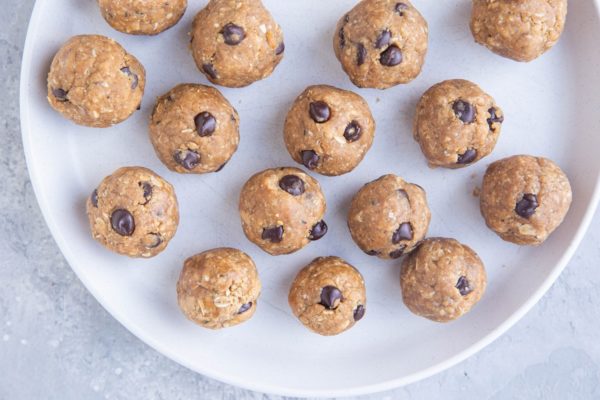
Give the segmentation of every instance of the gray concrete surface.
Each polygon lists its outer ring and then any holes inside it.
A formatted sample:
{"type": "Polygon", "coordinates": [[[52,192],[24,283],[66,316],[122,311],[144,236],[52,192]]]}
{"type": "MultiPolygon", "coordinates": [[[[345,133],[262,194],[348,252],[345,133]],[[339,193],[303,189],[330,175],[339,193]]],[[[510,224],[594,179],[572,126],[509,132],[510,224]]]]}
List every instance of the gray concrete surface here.
{"type": "MultiPolygon", "coordinates": [[[[28,177],[20,137],[18,107],[18,89],[20,62],[27,23],[34,0],[1,0],[0,27],[0,120],[2,124],[0,142],[0,400],[35,399],[146,399],[280,399],[229,386],[193,373],[158,354],[133,336],[100,307],[74,275],[57,248],[41,216],[28,177]]],[[[370,399],[600,399],[600,245],[600,217],[597,216],[590,231],[566,271],[539,304],[508,333],[474,357],[443,373],[416,384],[390,392],[364,397],[370,399]]]]}

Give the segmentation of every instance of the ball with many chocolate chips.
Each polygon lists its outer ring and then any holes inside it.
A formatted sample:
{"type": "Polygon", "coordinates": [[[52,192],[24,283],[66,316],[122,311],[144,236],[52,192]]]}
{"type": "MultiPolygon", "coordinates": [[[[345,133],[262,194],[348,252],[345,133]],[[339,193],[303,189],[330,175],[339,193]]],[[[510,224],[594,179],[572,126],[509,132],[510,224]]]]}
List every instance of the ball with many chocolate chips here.
{"type": "Polygon", "coordinates": [[[108,249],[120,254],[132,257],[152,257],[163,251],[176,232],[179,220],[178,205],[173,186],[152,171],[142,167],[122,167],[109,176],[103,179],[97,188],[93,190],[87,201],[87,213],[92,234],[94,238],[108,249]]]}
{"type": "Polygon", "coordinates": [[[476,253],[470,248],[453,239],[441,238],[430,238],[423,241],[414,252],[403,261],[400,280],[403,300],[405,304],[413,313],[437,322],[446,322],[457,319],[469,311],[480,299],[485,291],[487,279],[484,265],[476,253]]]}
{"type": "Polygon", "coordinates": [[[187,0],[97,0],[103,17],[114,29],[124,33],[139,35],[155,35],[162,32],[176,24],[182,18],[187,6],[187,0]]]}
{"type": "Polygon", "coordinates": [[[158,98],[152,114],[149,129],[151,141],[159,158],[170,170],[181,173],[195,173],[199,174],[220,171],[231,158],[237,149],[239,142],[239,115],[233,107],[217,89],[199,84],[180,84],[158,98]]]}
{"type": "Polygon", "coordinates": [[[245,253],[239,250],[231,248],[218,248],[209,250],[191,257],[186,260],[177,283],[177,297],[179,306],[184,315],[192,321],[206,328],[213,329],[227,328],[249,320],[255,312],[259,295],[261,291],[261,284],[256,267],[252,259],[245,253]]]}
{"type": "Polygon", "coordinates": [[[483,179],[480,197],[480,209],[488,227],[500,236],[504,240],[521,245],[538,245],[545,241],[548,237],[563,221],[570,207],[572,196],[571,187],[567,176],[555,163],[546,158],[523,155],[517,155],[494,162],[488,167],[483,179]]]}
{"type": "Polygon", "coordinates": [[[431,167],[460,168],[470,165],[490,154],[493,150],[500,134],[504,116],[502,109],[495,103],[494,99],[475,84],[466,80],[456,79],[441,82],[428,89],[423,95],[418,103],[414,123],[414,138],[419,144],[423,153],[431,167]]]}
{"type": "Polygon", "coordinates": [[[138,60],[112,39],[98,35],[81,35],[70,38],[54,56],[47,79],[47,98],[51,106],[66,118],[80,125],[95,127],[108,127],[125,120],[139,108],[145,88],[145,70],[138,60]]]}
{"type": "Polygon", "coordinates": [[[359,87],[385,89],[400,84],[410,82],[420,74],[428,48],[428,24],[417,9],[408,1],[386,0],[362,0],[338,21],[333,40],[334,51],[344,70],[355,85],[359,87]]]}
{"type": "Polygon", "coordinates": [[[327,232],[327,225],[323,219],[326,209],[326,202],[319,183],[301,170],[296,168],[274,168],[257,173],[246,182],[241,191],[239,206],[243,230],[247,238],[269,254],[274,255],[289,254],[301,249],[311,241],[320,240],[327,232]]]}
{"type": "Polygon", "coordinates": [[[348,217],[348,226],[353,239],[360,248],[367,254],[385,259],[396,259],[407,253],[411,252],[426,235],[429,226],[431,215],[427,202],[426,193],[420,186],[406,182],[400,177],[390,174],[369,183],[362,187],[352,200],[348,217]]]}
{"type": "Polygon", "coordinates": [[[470,28],[476,42],[485,46],[493,52],[502,56],[518,61],[526,62],[534,60],[550,49],[558,40],[563,31],[567,13],[567,0],[473,0],[470,28]]]}
{"type": "Polygon", "coordinates": [[[284,127],[284,140],[287,148],[293,159],[307,168],[325,175],[340,175],[352,171],[362,160],[372,144],[375,132],[375,123],[367,102],[360,96],[352,92],[325,85],[309,86],[295,101],[287,115],[284,127]]]}
{"type": "Polygon", "coordinates": [[[191,35],[191,49],[197,66],[212,83],[229,87],[243,87],[269,76],[282,59],[285,48],[282,30],[260,0],[210,0],[206,7],[197,14],[194,20],[191,35]]]}
{"type": "Polygon", "coordinates": [[[359,271],[339,257],[318,257],[299,272],[292,283],[288,298],[289,304],[295,316],[310,330],[321,335],[336,335],[354,326],[356,322],[363,318],[366,310],[366,293],[364,280],[359,271]]]}

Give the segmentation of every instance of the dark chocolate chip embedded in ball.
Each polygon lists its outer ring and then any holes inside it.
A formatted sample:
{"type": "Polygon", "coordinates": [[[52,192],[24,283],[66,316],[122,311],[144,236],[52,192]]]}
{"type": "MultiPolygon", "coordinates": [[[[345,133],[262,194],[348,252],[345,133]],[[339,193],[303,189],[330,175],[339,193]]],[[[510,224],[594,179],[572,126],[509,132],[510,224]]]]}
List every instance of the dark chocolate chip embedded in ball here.
{"type": "Polygon", "coordinates": [[[409,6],[405,3],[401,2],[398,2],[395,6],[394,10],[397,13],[401,16],[403,16],[405,10],[409,9],[409,6]]]}
{"type": "Polygon", "coordinates": [[[162,244],[163,242],[162,236],[158,233],[149,233],[146,238],[144,242],[144,246],[149,249],[153,249],[156,248],[162,244]]]}
{"type": "Polygon", "coordinates": [[[344,47],[346,43],[344,28],[345,27],[341,27],[338,33],[339,43],[340,47],[344,47]]]}
{"type": "Polygon", "coordinates": [[[148,203],[151,199],[153,191],[153,189],[152,185],[148,182],[139,182],[138,185],[142,188],[143,192],[143,196],[145,200],[145,202],[141,204],[144,205],[148,203]]]}
{"type": "Polygon", "coordinates": [[[380,254],[380,252],[376,250],[369,250],[364,252],[366,253],[366,254],[370,256],[376,256],[380,254]]]}
{"type": "Polygon", "coordinates": [[[457,163],[458,164],[468,164],[474,161],[477,157],[477,150],[473,149],[468,149],[466,152],[458,156],[457,163]]]}
{"type": "Polygon", "coordinates": [[[452,106],[454,113],[458,119],[460,119],[463,123],[468,124],[473,123],[475,119],[475,109],[472,104],[463,100],[459,99],[454,102],[452,106]]]}
{"type": "Polygon", "coordinates": [[[357,46],[357,65],[360,66],[365,62],[367,55],[367,50],[363,44],[359,43],[357,46]]]}
{"type": "Polygon", "coordinates": [[[459,291],[459,292],[462,296],[466,296],[467,295],[473,291],[473,288],[471,287],[469,282],[465,276],[460,276],[455,286],[459,291]]]}
{"type": "Polygon", "coordinates": [[[302,195],[305,191],[305,183],[301,178],[296,175],[286,175],[280,179],[279,184],[280,188],[288,193],[293,196],[297,196],[302,195]]]}
{"type": "Polygon", "coordinates": [[[132,80],[131,84],[131,88],[132,90],[136,88],[138,85],[138,78],[137,74],[133,73],[130,69],[129,67],[124,67],[119,70],[129,76],[132,80]]]}
{"type": "Polygon", "coordinates": [[[354,311],[353,313],[353,317],[355,321],[358,321],[362,319],[365,313],[365,309],[364,305],[358,305],[354,311]]]}
{"type": "Polygon", "coordinates": [[[362,129],[360,125],[357,121],[354,120],[349,123],[345,129],[344,134],[344,138],[349,142],[353,142],[359,140],[362,134],[362,129]]]}
{"type": "Polygon", "coordinates": [[[213,79],[217,79],[217,72],[215,69],[213,64],[211,63],[206,63],[202,65],[202,69],[209,77],[213,79]]]}
{"type": "Polygon", "coordinates": [[[376,40],[375,46],[377,49],[381,49],[389,45],[392,35],[391,30],[390,32],[387,28],[381,32],[376,40]]]}
{"type": "Polygon", "coordinates": [[[527,193],[529,194],[524,194],[522,199],[517,202],[515,209],[516,213],[520,216],[527,219],[534,215],[539,205],[537,196],[534,194],[527,193]]]}
{"type": "Polygon", "coordinates": [[[248,302],[248,303],[242,305],[238,311],[237,314],[242,314],[249,310],[252,306],[253,304],[252,302],[248,302]]]}
{"type": "Polygon", "coordinates": [[[399,258],[403,255],[406,248],[404,245],[399,248],[389,253],[390,258],[395,259],[399,258]]]}
{"type": "Polygon", "coordinates": [[[245,30],[241,27],[233,23],[229,23],[224,26],[220,32],[223,36],[225,43],[232,46],[237,45],[243,41],[246,37],[245,30]]]}
{"type": "Polygon", "coordinates": [[[199,165],[201,161],[201,157],[198,153],[192,150],[186,149],[188,150],[180,150],[175,153],[174,158],[176,162],[182,166],[187,170],[192,170],[199,165]]]}
{"type": "Polygon", "coordinates": [[[328,227],[324,220],[320,220],[322,221],[317,222],[312,228],[309,234],[309,240],[314,241],[316,241],[320,239],[324,236],[325,236],[328,230],[328,227]]]}
{"type": "Polygon", "coordinates": [[[339,303],[342,301],[343,297],[341,292],[338,288],[334,286],[329,285],[322,288],[320,296],[321,300],[320,304],[327,308],[327,309],[332,310],[338,307],[339,303]]]}
{"type": "Polygon", "coordinates": [[[311,119],[317,123],[324,123],[329,120],[331,115],[331,111],[327,103],[323,101],[316,101],[310,103],[309,108],[309,112],[311,119]]]}
{"type": "Polygon", "coordinates": [[[275,50],[275,54],[278,55],[284,53],[285,49],[285,43],[283,42],[281,42],[277,47],[275,50]]]}
{"type": "Polygon", "coordinates": [[[497,113],[497,109],[493,107],[488,110],[489,115],[490,113],[490,118],[486,119],[490,130],[495,131],[494,127],[493,126],[494,123],[498,123],[502,124],[504,121],[504,116],[499,116],[495,113],[497,113]]]}
{"type": "Polygon", "coordinates": [[[215,118],[210,112],[205,111],[198,114],[194,117],[194,121],[197,132],[199,136],[204,137],[211,136],[215,132],[216,128],[216,124],[217,122],[215,118]]]}
{"type": "Polygon", "coordinates": [[[57,89],[52,89],[52,93],[54,97],[55,97],[57,101],[64,102],[68,101],[67,94],[68,96],[68,92],[60,88],[55,88],[57,89]]]}
{"type": "Polygon", "coordinates": [[[284,230],[283,226],[275,226],[277,227],[265,228],[264,227],[261,237],[263,240],[267,240],[271,242],[272,243],[279,243],[281,242],[283,238],[284,230]]]}
{"type": "Polygon", "coordinates": [[[392,67],[398,65],[402,62],[403,58],[402,52],[400,48],[395,45],[390,45],[385,51],[380,54],[380,63],[385,66],[392,67]]]}
{"type": "Polygon", "coordinates": [[[303,165],[309,169],[315,169],[318,165],[320,158],[313,150],[304,150],[300,153],[303,165]]]}
{"type": "Polygon", "coordinates": [[[397,245],[400,241],[405,240],[412,240],[413,236],[413,231],[412,226],[410,223],[406,222],[407,223],[402,223],[397,230],[393,233],[392,238],[392,243],[397,245]]]}
{"type": "Polygon", "coordinates": [[[128,211],[124,209],[118,209],[112,212],[111,219],[111,225],[113,230],[117,233],[122,236],[131,236],[135,229],[135,223],[133,215],[128,211]]]}
{"type": "Polygon", "coordinates": [[[98,195],[97,188],[96,190],[95,188],[90,197],[91,203],[93,207],[98,208],[98,195]]]}

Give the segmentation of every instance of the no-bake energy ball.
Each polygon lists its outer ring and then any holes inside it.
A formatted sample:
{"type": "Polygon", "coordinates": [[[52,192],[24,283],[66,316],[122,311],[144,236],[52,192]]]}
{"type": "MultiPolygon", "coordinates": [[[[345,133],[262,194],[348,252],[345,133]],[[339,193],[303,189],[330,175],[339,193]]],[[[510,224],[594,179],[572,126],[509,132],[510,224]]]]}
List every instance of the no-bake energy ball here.
{"type": "Polygon", "coordinates": [[[178,205],[173,187],[159,176],[150,170],[142,167],[123,167],[104,179],[87,200],[87,213],[93,237],[108,249],[120,254],[132,257],[152,257],[163,251],[176,232],[179,220],[178,205]]]}
{"type": "Polygon", "coordinates": [[[352,327],[355,323],[363,318],[366,310],[366,292],[363,277],[355,268],[340,258],[336,257],[318,257],[300,271],[292,283],[288,299],[292,311],[302,324],[314,332],[323,335],[336,335],[352,327]]]}
{"type": "Polygon", "coordinates": [[[103,17],[114,29],[124,33],[139,35],[155,35],[162,32],[176,24],[182,18],[187,6],[187,0],[97,0],[103,17]]]}
{"type": "Polygon", "coordinates": [[[430,238],[422,242],[417,249],[403,261],[400,280],[404,304],[414,313],[437,322],[447,322],[458,318],[472,309],[482,296],[485,290],[487,278],[483,263],[476,253],[470,248],[453,239],[439,238],[430,238]]]}
{"type": "Polygon", "coordinates": [[[48,77],[48,100],[51,106],[65,117],[80,125],[95,127],[108,127],[123,121],[139,108],[145,88],[145,70],[138,60],[112,39],[98,35],[81,35],[72,37],[61,47],[54,57],[48,77]]]}
{"type": "Polygon", "coordinates": [[[327,232],[328,226],[323,219],[326,209],[326,201],[319,184],[316,180],[297,168],[277,168],[265,170],[252,176],[244,185],[241,192],[239,206],[243,230],[248,239],[257,245],[266,252],[272,255],[289,254],[301,249],[311,241],[320,240],[327,232]]]}
{"type": "Polygon", "coordinates": [[[158,99],[152,114],[149,128],[151,140],[157,155],[170,170],[181,173],[204,173],[220,171],[230,159],[238,148],[239,140],[239,117],[236,111],[217,89],[199,84],[180,84],[158,99]]]}
{"type": "Polygon", "coordinates": [[[495,103],[494,99],[475,84],[466,80],[455,79],[438,83],[426,91],[418,103],[414,124],[414,136],[431,167],[459,168],[471,165],[491,153],[495,146],[501,131],[504,115],[502,109],[495,103]]]}
{"type": "Polygon", "coordinates": [[[504,240],[521,245],[538,245],[545,241],[552,232],[561,224],[569,209],[572,199],[571,187],[568,179],[564,172],[553,162],[546,158],[523,155],[518,155],[497,161],[489,166],[484,176],[480,197],[480,209],[488,227],[500,236],[504,240]]]}
{"type": "Polygon", "coordinates": [[[429,225],[431,216],[425,192],[420,186],[405,182],[402,178],[389,174],[369,183],[362,187],[352,200],[348,217],[348,226],[353,239],[360,248],[367,254],[385,259],[396,259],[407,253],[411,252],[426,235],[429,225]]]}
{"type": "Polygon", "coordinates": [[[306,168],[325,175],[340,175],[352,171],[362,160],[372,144],[375,132],[375,123],[368,105],[362,97],[352,92],[325,85],[309,86],[295,101],[287,115],[284,128],[284,140],[289,153],[296,162],[303,164],[306,168]]]}
{"type": "Polygon", "coordinates": [[[473,36],[476,42],[485,46],[496,54],[518,61],[532,61],[550,49],[558,40],[563,31],[567,13],[567,0],[473,0],[473,5],[470,25],[473,36]]]}
{"type": "Polygon", "coordinates": [[[186,317],[192,321],[206,328],[215,329],[230,327],[246,321],[252,317],[256,309],[257,301],[261,291],[261,283],[253,260],[246,254],[239,250],[231,248],[218,248],[201,253],[187,259],[181,272],[177,285],[177,297],[180,308],[186,317]]]}
{"type": "Polygon", "coordinates": [[[417,9],[408,1],[386,0],[362,0],[351,10],[340,19],[337,25],[333,40],[334,51],[344,70],[355,85],[359,87],[385,89],[403,83],[408,83],[420,74],[428,48],[428,24],[417,9]]]}
{"type": "Polygon", "coordinates": [[[269,76],[282,59],[285,48],[282,30],[260,0],[210,0],[207,6],[198,13],[194,20],[191,35],[191,49],[197,66],[212,83],[229,87],[243,87],[269,76]]]}

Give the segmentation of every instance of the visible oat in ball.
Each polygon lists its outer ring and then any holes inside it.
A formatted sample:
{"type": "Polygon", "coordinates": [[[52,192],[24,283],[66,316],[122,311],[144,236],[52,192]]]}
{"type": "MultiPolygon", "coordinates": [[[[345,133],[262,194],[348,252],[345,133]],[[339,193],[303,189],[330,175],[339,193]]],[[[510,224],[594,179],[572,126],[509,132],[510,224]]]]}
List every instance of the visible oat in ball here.
{"type": "Polygon", "coordinates": [[[103,17],[112,27],[120,32],[137,35],[155,35],[162,32],[176,24],[182,18],[187,6],[187,0],[97,0],[103,17]]]}

